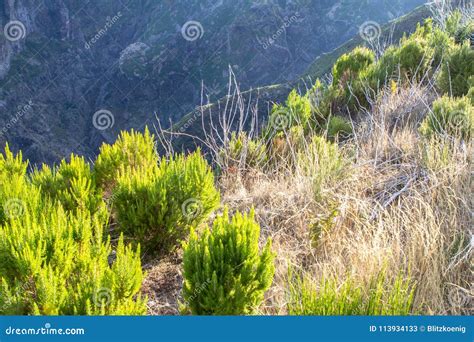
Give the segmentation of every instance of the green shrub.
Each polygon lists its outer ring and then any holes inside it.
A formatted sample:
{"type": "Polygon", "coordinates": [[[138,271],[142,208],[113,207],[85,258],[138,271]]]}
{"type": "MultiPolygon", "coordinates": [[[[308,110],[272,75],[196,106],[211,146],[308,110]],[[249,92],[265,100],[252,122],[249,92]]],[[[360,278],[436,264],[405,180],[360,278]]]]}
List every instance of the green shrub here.
{"type": "Polygon", "coordinates": [[[447,134],[451,136],[463,138],[469,140],[474,134],[474,108],[470,101],[467,97],[457,98],[443,97],[434,102],[433,105],[432,110],[422,123],[420,130],[422,134],[428,137],[435,135],[443,135],[447,134]]]}
{"type": "Polygon", "coordinates": [[[457,46],[450,51],[442,64],[441,72],[438,79],[438,84],[443,93],[448,94],[452,96],[459,97],[467,94],[472,85],[471,80],[474,76],[474,50],[470,47],[470,43],[467,42],[460,46],[457,46]]]}
{"type": "Polygon", "coordinates": [[[465,20],[460,10],[456,8],[450,15],[446,20],[446,32],[453,38],[454,38],[457,44],[461,44],[468,40],[472,34],[474,30],[474,22],[472,19],[472,15],[469,20],[465,20]]]}
{"type": "Polygon", "coordinates": [[[263,141],[259,139],[252,139],[248,138],[246,133],[242,132],[238,134],[234,132],[231,137],[227,149],[221,149],[219,156],[222,164],[228,167],[235,167],[247,169],[253,169],[262,167],[266,163],[267,159],[266,147],[263,141]]]}
{"type": "Polygon", "coordinates": [[[366,69],[375,62],[375,55],[372,50],[370,50],[364,47],[357,47],[349,53],[342,55],[336,62],[333,67],[333,84],[340,87],[344,87],[356,79],[360,72],[366,69]]]}
{"type": "Polygon", "coordinates": [[[271,251],[271,241],[268,240],[263,250],[259,251],[260,226],[255,222],[253,209],[249,215],[237,213],[231,220],[225,208],[224,214],[215,219],[212,230],[206,228],[200,237],[193,230],[188,242],[184,244],[184,274],[183,295],[185,302],[185,309],[194,314],[203,315],[230,315],[253,314],[263,299],[265,291],[269,288],[272,282],[274,273],[274,255],[271,251]]]}
{"type": "Polygon", "coordinates": [[[455,43],[454,39],[449,36],[445,31],[439,28],[434,28],[432,33],[429,38],[429,44],[433,51],[433,55],[432,68],[438,68],[443,60],[444,60],[449,52],[455,47],[455,43]]]}
{"type": "Polygon", "coordinates": [[[371,278],[368,284],[361,284],[351,277],[340,283],[336,278],[323,278],[317,285],[309,278],[289,272],[289,292],[288,311],[289,315],[408,315],[412,312],[415,284],[409,277],[404,278],[401,273],[393,280],[389,279],[384,269],[378,274],[371,278]]]}
{"type": "Polygon", "coordinates": [[[174,248],[180,240],[185,238],[189,231],[189,225],[199,225],[219,204],[219,194],[214,185],[214,177],[209,166],[199,151],[186,157],[181,154],[168,160],[163,158],[153,169],[144,167],[140,169],[124,168],[119,174],[113,196],[114,209],[119,230],[132,240],[139,242],[151,253],[167,252],[174,248]]]}
{"type": "Polygon", "coordinates": [[[35,212],[37,215],[41,215],[41,195],[40,190],[30,185],[27,180],[26,173],[28,162],[23,161],[21,151],[16,156],[11,152],[7,143],[4,154],[0,154],[0,226],[10,220],[18,218],[24,215],[25,211],[35,212]]]}
{"type": "Polygon", "coordinates": [[[112,145],[104,144],[100,149],[100,153],[95,163],[94,170],[97,184],[101,189],[110,190],[113,188],[118,173],[122,168],[127,169],[151,168],[155,167],[158,162],[158,156],[155,150],[154,141],[154,136],[149,131],[147,127],[143,134],[132,130],[131,132],[122,132],[115,143],[112,145]]]}
{"type": "Polygon", "coordinates": [[[313,182],[313,190],[316,198],[321,197],[323,189],[340,180],[344,173],[344,170],[347,165],[347,163],[337,144],[327,141],[324,137],[314,136],[310,144],[305,150],[298,153],[298,165],[304,175],[311,178],[313,182]]]}
{"type": "Polygon", "coordinates": [[[344,112],[346,105],[352,111],[358,111],[360,108],[368,105],[365,92],[368,84],[366,75],[371,68],[375,60],[375,55],[371,50],[362,47],[358,47],[351,52],[340,57],[335,64],[333,68],[333,82],[331,88],[335,91],[333,103],[338,107],[339,112],[344,112]]]}
{"type": "Polygon", "coordinates": [[[72,211],[81,210],[87,210],[92,214],[99,211],[104,212],[106,211],[101,192],[96,187],[94,178],[91,171],[90,165],[83,158],[71,154],[69,163],[64,160],[62,160],[58,168],[53,170],[48,165],[43,165],[42,170],[35,170],[31,178],[34,185],[40,187],[43,195],[60,202],[64,209],[72,211]]]}
{"type": "Polygon", "coordinates": [[[333,140],[339,138],[345,138],[351,134],[352,134],[352,125],[349,121],[342,117],[338,116],[331,116],[328,121],[326,127],[327,137],[333,140]]]}
{"type": "Polygon", "coordinates": [[[403,42],[400,47],[398,52],[399,58],[399,63],[401,74],[407,81],[414,77],[418,80],[425,76],[425,73],[429,71],[433,56],[433,52],[425,39],[416,39],[411,37],[403,42]]]}
{"type": "Polygon", "coordinates": [[[29,315],[73,315],[144,314],[146,310],[145,300],[139,296],[134,299],[140,288],[143,277],[141,267],[139,251],[135,252],[124,246],[122,237],[118,242],[115,261],[109,266],[109,256],[112,252],[108,239],[104,239],[103,234],[105,222],[87,212],[68,213],[59,205],[48,204],[43,207],[41,216],[26,210],[22,216],[9,221],[0,227],[0,314],[29,315]]]}
{"type": "Polygon", "coordinates": [[[143,277],[139,253],[125,247],[121,238],[115,251],[116,258],[114,263],[109,260],[112,250],[108,239],[104,237],[104,232],[107,227],[107,215],[92,215],[89,207],[83,204],[93,200],[85,192],[81,198],[74,191],[76,180],[84,180],[90,178],[90,169],[83,159],[73,156],[70,163],[62,162],[60,167],[54,173],[45,169],[31,178],[26,173],[28,162],[24,162],[20,153],[14,157],[7,145],[4,155],[0,155],[0,264],[0,314],[20,315],[37,314],[45,315],[106,314],[144,314],[146,310],[145,301],[138,294],[143,277]],[[72,208],[65,210],[61,203],[72,208]]]}
{"type": "Polygon", "coordinates": [[[285,106],[276,104],[272,109],[266,131],[266,135],[273,136],[279,133],[288,131],[290,128],[298,125],[306,128],[307,125],[311,116],[311,102],[308,96],[300,96],[295,89],[289,95],[285,103],[285,106]]]}

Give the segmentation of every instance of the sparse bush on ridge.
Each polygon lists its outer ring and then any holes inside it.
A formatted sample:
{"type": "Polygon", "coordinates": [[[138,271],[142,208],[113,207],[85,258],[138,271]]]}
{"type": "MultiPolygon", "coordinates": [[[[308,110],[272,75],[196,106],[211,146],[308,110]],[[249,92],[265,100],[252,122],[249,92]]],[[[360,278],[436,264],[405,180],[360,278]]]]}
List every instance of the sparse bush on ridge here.
{"type": "Polygon", "coordinates": [[[218,216],[213,223],[212,230],[206,228],[200,237],[194,230],[189,239],[184,245],[183,265],[184,273],[183,295],[185,303],[183,310],[189,310],[192,314],[205,315],[236,315],[253,314],[263,299],[265,291],[272,285],[274,270],[274,255],[271,249],[271,240],[267,241],[263,250],[259,249],[260,226],[255,222],[253,209],[249,215],[237,213],[230,219],[227,207],[222,216],[218,216]]]}
{"type": "Polygon", "coordinates": [[[375,62],[375,55],[373,51],[367,48],[363,47],[358,47],[349,53],[342,55],[336,62],[333,68],[333,84],[342,88],[343,88],[349,83],[356,79],[359,73],[367,68],[375,62]]]}
{"type": "Polygon", "coordinates": [[[271,137],[279,133],[287,131],[292,127],[299,126],[306,128],[311,116],[311,103],[308,97],[299,95],[297,91],[293,90],[288,96],[284,106],[282,105],[275,104],[270,115],[265,134],[267,137],[271,137]]]}

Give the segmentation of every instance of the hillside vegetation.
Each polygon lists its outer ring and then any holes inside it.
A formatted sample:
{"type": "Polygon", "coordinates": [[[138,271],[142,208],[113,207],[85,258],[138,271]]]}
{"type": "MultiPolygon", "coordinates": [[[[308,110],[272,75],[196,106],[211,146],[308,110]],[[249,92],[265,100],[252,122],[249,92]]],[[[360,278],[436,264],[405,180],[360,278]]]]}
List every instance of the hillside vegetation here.
{"type": "Polygon", "coordinates": [[[333,65],[330,80],[317,80],[304,94],[294,89],[283,103],[276,104],[263,124],[243,106],[235,114],[229,108],[218,121],[206,126],[200,138],[208,152],[174,153],[166,131],[122,132],[114,144],[103,144],[94,163],[74,154],[53,168],[46,166],[28,171],[28,162],[7,147],[0,159],[0,314],[81,315],[200,314],[381,315],[436,314],[470,314],[473,306],[472,269],[473,234],[472,169],[474,122],[474,51],[470,40],[474,31],[471,6],[447,13],[434,12],[434,17],[420,24],[413,34],[402,37],[398,44],[377,51],[361,45],[342,55],[333,65]],[[236,125],[229,116],[239,118],[236,125]]]}

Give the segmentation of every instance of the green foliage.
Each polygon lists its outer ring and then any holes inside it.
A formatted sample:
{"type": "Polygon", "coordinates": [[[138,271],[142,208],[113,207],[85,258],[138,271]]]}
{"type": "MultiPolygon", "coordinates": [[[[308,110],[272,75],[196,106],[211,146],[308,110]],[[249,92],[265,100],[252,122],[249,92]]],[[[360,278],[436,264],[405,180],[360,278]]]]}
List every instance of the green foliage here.
{"type": "Polygon", "coordinates": [[[154,143],[154,137],[146,127],[143,134],[132,130],[131,132],[122,132],[115,143],[112,145],[104,144],[100,149],[100,153],[95,163],[94,169],[97,185],[103,189],[110,190],[114,186],[116,178],[120,170],[130,168],[131,170],[143,168],[153,168],[158,162],[158,156],[155,150],[154,143]]]}
{"type": "Polygon", "coordinates": [[[2,177],[2,180],[7,180],[11,177],[23,177],[26,173],[27,168],[29,163],[23,161],[22,155],[21,151],[15,156],[9,148],[8,142],[6,145],[4,154],[0,154],[0,177],[2,177]]]}
{"type": "Polygon", "coordinates": [[[336,62],[333,68],[333,84],[344,88],[346,84],[350,83],[356,79],[360,72],[366,69],[375,62],[375,55],[372,50],[370,50],[364,47],[358,47],[349,53],[342,55],[336,62]]]}
{"type": "Polygon", "coordinates": [[[323,278],[317,286],[313,280],[308,277],[293,274],[290,269],[289,276],[290,296],[288,304],[288,311],[290,315],[408,315],[412,312],[415,287],[414,283],[409,276],[405,278],[401,273],[393,280],[388,277],[386,270],[382,270],[378,275],[372,276],[368,284],[363,284],[349,276],[346,280],[341,283],[335,278],[323,278]]]}
{"type": "Polygon", "coordinates": [[[23,315],[65,315],[144,314],[146,310],[145,300],[138,295],[143,277],[139,252],[125,246],[121,237],[115,250],[115,262],[108,261],[112,251],[108,238],[104,237],[108,219],[105,210],[102,215],[92,214],[93,201],[98,198],[88,192],[93,186],[90,168],[82,158],[72,156],[70,163],[63,161],[55,173],[46,167],[36,173],[30,178],[26,173],[27,162],[23,162],[21,153],[14,157],[7,145],[4,155],[0,155],[0,252],[0,314],[23,315]],[[78,185],[87,185],[84,189],[78,185]]]}
{"type": "Polygon", "coordinates": [[[471,20],[464,20],[463,16],[460,10],[456,8],[450,15],[446,20],[446,32],[453,38],[454,38],[457,44],[461,44],[470,38],[474,30],[474,20],[470,19],[471,20]]]}
{"type": "Polygon", "coordinates": [[[455,47],[455,43],[454,39],[449,36],[445,31],[439,28],[434,28],[433,31],[428,40],[429,45],[433,50],[433,55],[432,68],[438,68],[443,60],[444,60],[449,52],[455,47]]]}
{"type": "Polygon", "coordinates": [[[101,191],[96,188],[94,178],[90,166],[83,158],[71,154],[69,164],[66,160],[62,160],[58,168],[54,170],[44,164],[41,170],[35,170],[31,178],[34,185],[40,188],[44,196],[48,196],[52,199],[60,202],[64,209],[72,211],[81,210],[88,210],[92,215],[98,211],[105,212],[105,204],[102,199],[101,191]]]}
{"type": "Polygon", "coordinates": [[[267,135],[273,136],[278,133],[288,131],[291,127],[298,126],[306,127],[311,116],[311,102],[308,96],[300,96],[295,89],[289,95],[286,101],[285,106],[276,104],[272,109],[267,128],[267,135]]]}
{"type": "Polygon", "coordinates": [[[110,243],[103,236],[105,222],[87,212],[67,213],[60,205],[47,205],[43,208],[41,216],[26,210],[21,217],[11,220],[0,227],[0,313],[23,315],[31,314],[52,315],[69,315],[144,314],[146,310],[145,300],[140,297],[134,299],[140,288],[143,277],[140,260],[139,251],[135,252],[123,245],[123,239],[120,240],[116,249],[116,259],[110,267],[108,258],[111,253],[110,243]]]}
{"type": "Polygon", "coordinates": [[[473,105],[474,107],[474,87],[471,86],[467,95],[467,98],[470,99],[472,107],[473,105]]]}
{"type": "Polygon", "coordinates": [[[403,42],[399,50],[399,64],[401,71],[401,75],[408,79],[410,79],[415,76],[419,81],[429,69],[431,60],[433,55],[433,51],[429,47],[426,40],[422,39],[417,39],[412,37],[403,42]]]}
{"type": "Polygon", "coordinates": [[[220,157],[224,165],[231,167],[242,167],[245,169],[252,169],[262,167],[267,160],[266,146],[261,139],[252,139],[248,138],[246,133],[244,132],[237,134],[233,132],[227,149],[222,149],[220,153],[220,157]]]}
{"type": "Polygon", "coordinates": [[[448,135],[469,140],[474,134],[474,107],[468,97],[458,98],[443,97],[434,102],[432,110],[423,122],[420,128],[420,132],[424,135],[428,137],[435,135],[448,135]]]}
{"type": "Polygon", "coordinates": [[[337,140],[337,138],[344,138],[348,136],[352,133],[352,124],[346,119],[342,117],[338,116],[331,116],[328,121],[326,129],[327,137],[333,140],[337,140]]]}
{"type": "Polygon", "coordinates": [[[185,238],[188,234],[190,225],[200,225],[219,204],[219,194],[214,185],[214,177],[209,166],[199,151],[187,156],[179,155],[168,160],[164,158],[154,167],[137,169],[123,168],[118,177],[117,184],[112,196],[119,229],[129,238],[139,243],[151,253],[159,253],[169,251],[175,247],[179,241],[185,238]]]}
{"type": "Polygon", "coordinates": [[[474,50],[470,47],[470,43],[466,41],[463,45],[452,48],[443,62],[441,72],[438,80],[438,84],[443,93],[458,97],[462,96],[467,94],[472,84],[474,76],[474,50]]]}
{"type": "Polygon", "coordinates": [[[230,315],[253,314],[263,299],[265,291],[269,288],[272,282],[274,273],[274,255],[271,251],[271,241],[268,240],[263,250],[259,251],[260,226],[255,222],[253,209],[249,215],[237,213],[230,219],[226,208],[224,214],[214,220],[212,231],[207,227],[201,236],[192,231],[188,242],[184,244],[184,274],[183,294],[185,302],[185,309],[194,314],[203,315],[230,315]]]}
{"type": "Polygon", "coordinates": [[[23,161],[21,152],[16,155],[12,153],[7,143],[5,149],[5,153],[0,155],[0,225],[22,216],[27,210],[34,211],[39,215],[41,212],[41,195],[39,190],[27,182],[26,173],[28,162],[23,161]]]}
{"type": "Polygon", "coordinates": [[[306,151],[303,151],[298,154],[298,164],[303,173],[313,181],[313,191],[318,199],[322,194],[322,189],[330,187],[330,185],[341,179],[347,162],[339,149],[338,145],[328,141],[324,137],[314,136],[306,151]]]}
{"type": "Polygon", "coordinates": [[[333,68],[333,80],[332,87],[336,93],[334,95],[335,102],[343,106],[347,105],[352,110],[356,111],[362,106],[367,105],[364,89],[367,85],[366,78],[366,74],[375,61],[375,54],[369,49],[362,47],[357,47],[351,52],[340,57],[337,61],[333,68]]]}

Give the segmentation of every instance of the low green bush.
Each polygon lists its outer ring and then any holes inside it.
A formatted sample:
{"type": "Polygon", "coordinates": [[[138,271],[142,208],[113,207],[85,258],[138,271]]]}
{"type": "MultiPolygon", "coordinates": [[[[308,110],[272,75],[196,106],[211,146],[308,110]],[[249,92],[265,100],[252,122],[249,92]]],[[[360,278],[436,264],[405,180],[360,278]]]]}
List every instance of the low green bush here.
{"type": "Polygon", "coordinates": [[[32,183],[41,189],[43,195],[60,202],[64,209],[72,211],[81,210],[87,210],[92,214],[99,212],[105,213],[105,204],[102,199],[102,192],[96,188],[96,184],[90,166],[83,158],[72,154],[69,162],[62,160],[60,164],[56,169],[52,169],[47,165],[43,165],[42,170],[35,170],[31,177],[32,183]]]}
{"type": "Polygon", "coordinates": [[[95,176],[98,187],[110,191],[113,187],[118,174],[122,168],[127,169],[151,168],[155,167],[158,162],[158,156],[155,150],[154,136],[149,131],[146,127],[144,133],[140,133],[133,130],[130,132],[123,131],[113,145],[103,144],[100,149],[100,152],[95,162],[94,169],[95,176]]]}
{"type": "Polygon", "coordinates": [[[457,98],[444,97],[437,100],[433,103],[432,110],[421,124],[420,131],[424,136],[430,137],[434,135],[449,135],[455,137],[459,137],[463,139],[470,139],[474,134],[474,107],[471,102],[467,97],[457,98]]]}
{"type": "Polygon", "coordinates": [[[375,62],[375,55],[373,51],[368,49],[364,47],[357,47],[349,53],[344,54],[338,59],[333,67],[333,84],[344,88],[346,84],[350,83],[356,79],[360,72],[366,69],[375,62]]]}
{"type": "Polygon", "coordinates": [[[345,138],[352,134],[353,129],[351,122],[344,118],[339,116],[331,116],[327,122],[326,131],[327,136],[329,139],[336,140],[339,138],[345,138]]]}
{"type": "Polygon", "coordinates": [[[344,173],[344,170],[348,163],[340,150],[337,144],[331,142],[320,136],[314,136],[308,147],[298,153],[298,165],[301,171],[305,176],[310,177],[313,183],[313,191],[316,198],[320,198],[322,195],[322,189],[328,189],[331,185],[340,180],[344,173]]]}
{"type": "Polygon", "coordinates": [[[300,96],[297,91],[293,90],[288,96],[284,106],[276,104],[272,109],[265,132],[266,138],[272,137],[279,133],[288,131],[291,127],[298,126],[307,127],[312,114],[311,102],[308,96],[300,96]]]}
{"type": "Polygon", "coordinates": [[[0,225],[24,215],[25,211],[35,212],[36,215],[40,215],[42,207],[41,193],[38,189],[30,184],[27,179],[26,172],[28,166],[28,162],[24,162],[22,156],[21,152],[14,156],[7,143],[3,154],[0,152],[0,225]]]}
{"type": "Polygon", "coordinates": [[[227,208],[224,213],[215,220],[212,229],[206,228],[200,237],[192,230],[189,240],[184,244],[183,264],[184,272],[183,296],[185,301],[183,310],[199,315],[238,315],[254,313],[264,298],[264,293],[272,284],[274,272],[274,255],[271,251],[271,241],[268,240],[263,250],[259,251],[260,226],[255,222],[253,209],[249,215],[237,213],[230,220],[227,208]]]}
{"type": "Polygon", "coordinates": [[[469,41],[460,46],[458,44],[450,50],[442,64],[441,71],[437,83],[443,93],[458,97],[466,95],[473,84],[474,72],[474,51],[471,47],[469,41]]]}
{"type": "Polygon", "coordinates": [[[245,170],[259,168],[265,165],[267,158],[266,146],[261,139],[250,139],[244,131],[238,134],[233,132],[227,148],[223,148],[219,153],[220,163],[230,168],[234,167],[238,168],[242,168],[245,170]]]}
{"type": "Polygon", "coordinates": [[[219,194],[214,185],[214,176],[209,166],[199,151],[187,156],[179,155],[168,160],[164,158],[153,168],[143,167],[135,170],[130,167],[122,169],[117,179],[117,184],[112,196],[113,200],[113,208],[118,225],[118,229],[129,239],[141,243],[146,252],[155,253],[168,252],[177,246],[178,242],[186,237],[191,225],[198,225],[206,219],[209,215],[219,204],[219,194]]]}
{"type": "Polygon", "coordinates": [[[81,198],[74,192],[75,180],[89,179],[90,169],[82,158],[73,157],[70,163],[62,162],[60,167],[54,172],[45,169],[31,178],[26,173],[28,162],[24,162],[20,153],[14,156],[7,146],[4,154],[0,154],[0,250],[0,314],[17,315],[77,315],[146,314],[145,300],[140,296],[139,291],[143,277],[139,251],[134,251],[120,239],[115,249],[115,260],[109,260],[113,252],[108,237],[104,236],[108,223],[107,215],[97,215],[92,213],[88,205],[93,198],[88,198],[85,192],[81,198]],[[65,209],[62,203],[70,208],[65,209]]]}
{"type": "Polygon", "coordinates": [[[342,282],[334,278],[323,278],[319,283],[315,283],[311,278],[295,274],[290,269],[289,276],[289,298],[287,307],[289,315],[362,315],[366,316],[389,315],[407,315],[412,314],[415,285],[409,276],[405,277],[401,273],[394,279],[390,279],[385,270],[372,277],[368,284],[362,284],[350,276],[342,282]]]}

